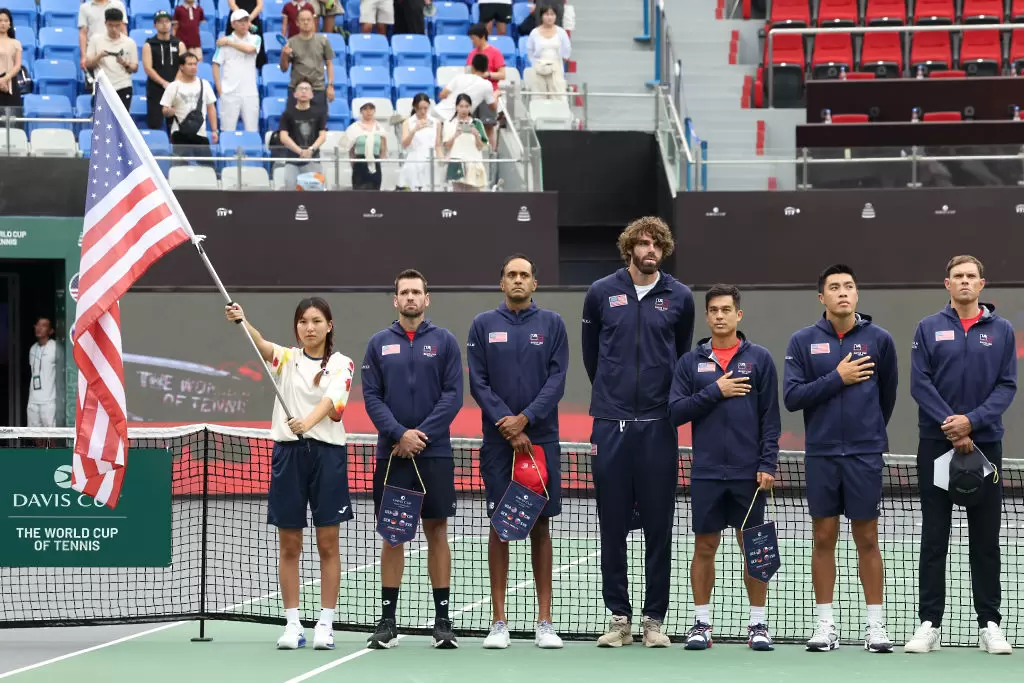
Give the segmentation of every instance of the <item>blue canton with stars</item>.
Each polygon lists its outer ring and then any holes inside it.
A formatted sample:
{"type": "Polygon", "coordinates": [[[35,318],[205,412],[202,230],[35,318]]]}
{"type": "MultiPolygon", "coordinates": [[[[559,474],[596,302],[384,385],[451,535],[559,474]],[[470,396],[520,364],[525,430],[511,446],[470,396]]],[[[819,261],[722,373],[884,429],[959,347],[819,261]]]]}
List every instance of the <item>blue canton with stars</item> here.
{"type": "MultiPolygon", "coordinates": [[[[102,88],[97,88],[96,106],[94,110],[93,137],[86,202],[87,213],[133,171],[142,167],[142,162],[104,95],[102,88]]],[[[116,99],[113,106],[124,109],[120,101],[116,99]]],[[[128,112],[124,111],[124,118],[128,120],[128,112]]]]}

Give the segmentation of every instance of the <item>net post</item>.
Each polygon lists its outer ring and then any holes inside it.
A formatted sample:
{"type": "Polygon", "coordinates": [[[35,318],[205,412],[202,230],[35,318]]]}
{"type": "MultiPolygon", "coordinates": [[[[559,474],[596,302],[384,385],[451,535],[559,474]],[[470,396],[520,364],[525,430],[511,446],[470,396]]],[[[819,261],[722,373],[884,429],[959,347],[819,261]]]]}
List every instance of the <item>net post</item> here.
{"type": "Polygon", "coordinates": [[[201,544],[201,550],[199,628],[199,636],[191,638],[191,642],[210,642],[214,639],[205,635],[206,597],[208,515],[208,491],[209,429],[204,427],[203,436],[202,509],[201,544]]]}

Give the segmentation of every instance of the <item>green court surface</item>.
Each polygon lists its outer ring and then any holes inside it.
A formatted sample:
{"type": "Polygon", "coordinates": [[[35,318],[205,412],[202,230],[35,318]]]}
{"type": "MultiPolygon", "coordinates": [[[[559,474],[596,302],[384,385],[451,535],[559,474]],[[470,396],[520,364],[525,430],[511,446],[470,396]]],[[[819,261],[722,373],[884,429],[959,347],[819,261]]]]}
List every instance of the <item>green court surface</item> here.
{"type": "MultiPolygon", "coordinates": [[[[708,653],[686,652],[679,643],[666,650],[648,651],[638,644],[615,650],[597,649],[593,641],[569,642],[561,651],[540,651],[528,640],[516,640],[508,651],[484,651],[480,639],[461,638],[458,651],[434,651],[425,636],[405,636],[394,651],[364,650],[366,634],[336,631],[336,651],[313,651],[311,628],[306,649],[281,653],[273,648],[281,626],[221,621],[207,622],[208,643],[189,642],[198,632],[198,623],[141,625],[137,636],[111,643],[17,673],[0,674],[0,679],[23,682],[73,680],[77,683],[220,681],[296,683],[303,680],[369,680],[386,672],[388,682],[414,682],[559,680],[616,681],[711,680],[810,681],[820,679],[827,665],[834,681],[905,681],[910,676],[933,683],[960,682],[984,670],[986,677],[1019,678],[1024,669],[1023,655],[996,658],[973,648],[946,648],[930,655],[906,656],[900,647],[915,625],[916,577],[907,565],[890,561],[886,576],[889,633],[898,647],[892,655],[871,655],[854,645],[844,645],[838,652],[810,654],[800,645],[779,645],[773,653],[753,653],[743,644],[722,642],[745,635],[747,603],[740,579],[740,555],[732,538],[724,538],[718,556],[714,619],[717,643],[708,653]]],[[[595,580],[600,563],[597,539],[555,539],[554,624],[578,622],[580,614],[603,610],[600,586],[595,580]]],[[[784,568],[770,587],[768,612],[771,629],[810,634],[813,605],[809,575],[810,543],[801,540],[782,541],[784,568]]],[[[486,563],[459,562],[459,557],[485,557],[486,536],[453,537],[452,616],[457,633],[460,619],[470,613],[486,619],[491,610],[486,563]]],[[[407,552],[405,578],[399,603],[399,625],[427,627],[427,622],[413,623],[412,594],[420,604],[431,599],[425,549],[421,546],[407,552]]],[[[535,586],[527,573],[510,575],[507,611],[512,629],[531,629],[535,618],[535,586]]],[[[377,591],[356,595],[355,574],[362,574],[362,586],[380,571],[374,564],[343,572],[341,604],[357,605],[376,613],[377,591]]],[[[836,603],[843,594],[848,604],[861,605],[857,573],[847,571],[852,542],[841,539],[836,603]]],[[[681,537],[674,548],[673,590],[689,598],[688,575],[692,547],[681,537]]],[[[629,549],[634,610],[638,615],[643,601],[642,540],[630,538],[629,549]]],[[[686,630],[691,611],[688,604],[671,604],[665,630],[677,638],[686,630]]],[[[319,586],[315,578],[302,585],[303,614],[315,615],[319,607],[319,586]]],[[[863,615],[836,614],[843,638],[859,639],[863,615]]],[[[882,539],[883,554],[903,557],[915,552],[909,543],[882,539]]],[[[969,573],[951,570],[949,595],[969,590],[969,573]]],[[[513,567],[528,565],[529,544],[512,544],[513,567]]],[[[972,614],[951,611],[946,620],[974,630],[972,614]]],[[[263,602],[271,612],[281,608],[278,595],[254,596],[248,603],[263,602]]],[[[1020,596],[1004,593],[1004,613],[1018,613],[1020,596]]],[[[59,628],[48,633],[60,639],[59,628]]]]}

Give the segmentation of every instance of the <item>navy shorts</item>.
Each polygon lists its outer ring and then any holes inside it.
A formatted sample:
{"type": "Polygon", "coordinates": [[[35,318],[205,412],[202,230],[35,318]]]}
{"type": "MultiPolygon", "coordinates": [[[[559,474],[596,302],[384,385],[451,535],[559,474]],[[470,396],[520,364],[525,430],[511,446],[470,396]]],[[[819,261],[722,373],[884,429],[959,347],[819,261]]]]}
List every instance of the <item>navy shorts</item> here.
{"type": "MultiPolygon", "coordinates": [[[[754,493],[758,486],[756,481],[738,480],[693,479],[690,486],[691,498],[692,529],[695,534],[710,534],[719,533],[729,526],[740,530],[754,497],[754,493]]],[[[763,524],[766,499],[765,495],[759,494],[744,528],[749,528],[763,524]]]]}
{"type": "Polygon", "coordinates": [[[275,442],[272,453],[272,472],[268,497],[268,523],[279,528],[300,529],[307,527],[307,504],[312,512],[313,526],[326,528],[354,518],[348,485],[347,464],[347,448],[307,438],[300,441],[290,442],[275,442]]]}
{"type": "MultiPolygon", "coordinates": [[[[488,518],[492,514],[497,504],[504,495],[512,479],[513,449],[507,442],[497,443],[485,443],[480,448],[480,473],[484,483],[488,518]]],[[[560,443],[556,442],[535,444],[542,448],[545,454],[548,477],[547,487],[549,499],[541,513],[540,517],[553,517],[560,514],[561,504],[560,443]]]]}
{"type": "Polygon", "coordinates": [[[483,1],[479,3],[479,19],[480,23],[485,24],[495,21],[505,24],[510,24],[512,21],[512,8],[511,4],[488,2],[483,1]]]}
{"type": "Polygon", "coordinates": [[[812,518],[827,518],[842,515],[851,520],[872,520],[880,517],[884,461],[882,454],[827,456],[805,456],[805,473],[809,513],[812,518]]]}
{"type": "MultiPolygon", "coordinates": [[[[448,456],[435,458],[416,458],[416,464],[426,490],[421,511],[421,520],[442,519],[454,516],[457,510],[454,470],[454,460],[448,456]]],[[[423,492],[412,459],[396,457],[391,458],[390,472],[388,472],[388,458],[376,458],[373,486],[374,510],[375,518],[380,508],[386,476],[389,486],[415,491],[423,492]]]]}

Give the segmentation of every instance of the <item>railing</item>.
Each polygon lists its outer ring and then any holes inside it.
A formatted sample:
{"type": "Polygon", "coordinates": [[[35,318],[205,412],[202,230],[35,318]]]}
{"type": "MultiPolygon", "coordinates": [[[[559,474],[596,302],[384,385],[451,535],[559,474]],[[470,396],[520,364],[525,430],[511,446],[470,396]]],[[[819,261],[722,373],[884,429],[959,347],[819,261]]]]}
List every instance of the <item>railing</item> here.
{"type": "MultiPolygon", "coordinates": [[[[768,108],[773,108],[774,100],[774,74],[773,61],[774,35],[804,35],[814,36],[824,34],[847,34],[860,35],[872,33],[906,33],[984,31],[1010,31],[1024,28],[1021,24],[954,24],[952,25],[925,25],[857,27],[825,28],[782,28],[774,27],[769,30],[766,37],[766,67],[768,71],[768,108]]],[[[903,63],[905,69],[910,67],[911,41],[903,41],[903,63]]],[[[806,57],[805,63],[800,67],[806,71],[806,57]]]]}

